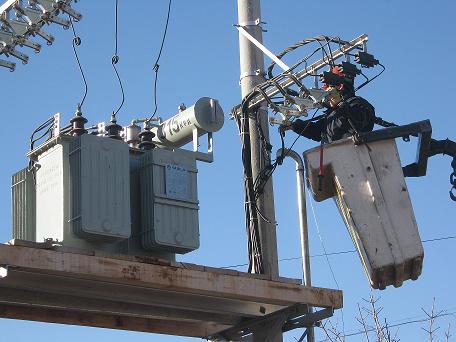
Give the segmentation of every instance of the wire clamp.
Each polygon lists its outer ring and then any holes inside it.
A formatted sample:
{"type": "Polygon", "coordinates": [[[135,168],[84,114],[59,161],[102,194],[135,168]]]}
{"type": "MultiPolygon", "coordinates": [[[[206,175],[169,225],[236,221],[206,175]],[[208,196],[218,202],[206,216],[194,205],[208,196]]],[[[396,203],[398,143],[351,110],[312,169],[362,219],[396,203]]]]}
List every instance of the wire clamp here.
{"type": "Polygon", "coordinates": [[[257,69],[253,71],[247,71],[241,74],[240,76],[239,85],[241,85],[242,80],[247,77],[261,76],[263,77],[265,76],[265,72],[260,70],[261,69],[257,69]]]}
{"type": "Polygon", "coordinates": [[[268,23],[261,21],[260,17],[259,19],[258,17],[257,19],[249,21],[247,21],[239,23],[236,25],[235,26],[245,27],[245,28],[257,26],[264,32],[266,32],[268,31],[261,26],[268,23]]]}

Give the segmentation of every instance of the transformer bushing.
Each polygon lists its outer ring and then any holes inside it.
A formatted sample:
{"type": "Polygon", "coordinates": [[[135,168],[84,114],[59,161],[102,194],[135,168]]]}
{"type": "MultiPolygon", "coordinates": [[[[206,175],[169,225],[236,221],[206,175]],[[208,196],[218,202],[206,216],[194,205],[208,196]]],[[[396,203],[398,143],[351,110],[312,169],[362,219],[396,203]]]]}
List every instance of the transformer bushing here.
{"type": "Polygon", "coordinates": [[[75,115],[70,121],[72,125],[72,130],[71,128],[70,134],[74,136],[79,136],[87,133],[87,131],[84,126],[88,121],[85,117],[82,116],[81,107],[78,105],[75,115]]]}
{"type": "Polygon", "coordinates": [[[147,127],[139,134],[140,142],[138,146],[140,149],[149,150],[155,148],[155,144],[152,141],[152,140],[155,136],[155,135],[152,131],[151,132],[149,127],[147,127]]]}
{"type": "Polygon", "coordinates": [[[114,112],[111,117],[110,124],[106,125],[105,127],[106,133],[105,135],[109,138],[115,139],[118,140],[122,140],[120,133],[122,129],[122,126],[118,125],[117,122],[114,112]]]}

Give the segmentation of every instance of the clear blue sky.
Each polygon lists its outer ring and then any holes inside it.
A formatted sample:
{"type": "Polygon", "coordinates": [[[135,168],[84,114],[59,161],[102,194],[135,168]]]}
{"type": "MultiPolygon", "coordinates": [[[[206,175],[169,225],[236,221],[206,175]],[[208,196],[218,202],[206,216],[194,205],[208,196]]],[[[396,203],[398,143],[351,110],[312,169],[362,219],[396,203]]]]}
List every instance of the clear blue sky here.
{"type": "MultiPolygon", "coordinates": [[[[275,53],[300,39],[321,34],[336,35],[348,40],[364,33],[369,34],[369,49],[387,68],[383,76],[361,91],[360,95],[370,100],[384,119],[402,124],[431,118],[435,138],[456,138],[453,85],[456,74],[452,61],[456,52],[454,45],[456,4],[453,0],[358,1],[262,1],[262,19],[268,23],[263,42],[275,53]]],[[[161,61],[158,93],[159,115],[166,118],[174,114],[178,105],[183,102],[190,105],[203,95],[217,98],[227,114],[232,107],[240,102],[238,34],[232,25],[237,21],[236,1],[174,0],[168,36],[161,61]]],[[[16,73],[0,70],[0,92],[3,127],[1,137],[4,162],[0,170],[0,214],[1,220],[0,241],[7,241],[11,238],[10,197],[10,175],[26,165],[27,140],[34,128],[54,113],[61,112],[65,121],[70,119],[82,94],[82,83],[72,54],[70,33],[54,26],[47,29],[57,37],[53,47],[44,46],[40,55],[31,54],[29,66],[18,65],[16,73]]],[[[226,120],[225,126],[215,137],[215,161],[212,165],[200,164],[199,182],[201,249],[178,259],[217,267],[246,263],[246,242],[243,219],[242,174],[239,142],[234,122],[226,120]]],[[[145,116],[153,111],[153,63],[158,52],[166,14],[167,0],[139,1],[120,0],[119,25],[119,68],[126,90],[126,104],[117,117],[122,125],[134,118],[145,116]]],[[[85,15],[76,28],[82,39],[80,55],[90,86],[83,114],[93,123],[107,120],[120,101],[118,86],[110,62],[114,47],[114,0],[93,1],[81,0],[75,7],[85,15]]],[[[439,309],[456,313],[456,298],[452,289],[454,282],[455,239],[424,243],[425,257],[423,273],[419,280],[406,282],[400,289],[390,288],[372,293],[381,297],[381,304],[391,324],[425,317],[420,307],[430,308],[434,296],[439,309]]],[[[429,162],[428,177],[407,180],[422,240],[456,235],[454,215],[456,204],[448,198],[450,165],[449,157],[436,157],[429,162]]],[[[1,341],[47,341],[51,340],[80,341],[194,341],[187,338],[5,320],[0,320],[1,341]]],[[[300,253],[296,203],[294,166],[291,159],[276,171],[274,179],[280,259],[299,257],[300,253]]],[[[354,318],[358,303],[372,294],[356,253],[347,253],[329,257],[339,286],[344,292],[345,309],[335,315],[333,322],[341,328],[343,318],[346,335],[358,331],[360,327],[354,318]]],[[[353,250],[353,246],[332,200],[315,205],[323,241],[328,252],[353,250]]],[[[324,257],[311,257],[314,286],[337,288],[324,257]]],[[[420,324],[401,325],[398,334],[402,341],[426,340],[420,324]]],[[[279,263],[282,276],[301,278],[300,259],[279,263]]],[[[322,249],[313,221],[309,215],[311,255],[322,254],[322,249]]],[[[414,159],[416,142],[399,145],[404,165],[414,159]]],[[[437,321],[441,333],[450,321],[456,334],[455,315],[450,315],[437,321]]],[[[301,138],[294,148],[300,152],[315,145],[301,138]]],[[[271,132],[275,147],[279,147],[277,133],[274,127],[271,132]]],[[[293,336],[300,336],[298,331],[285,336],[285,341],[294,341],[293,336]]],[[[360,336],[347,337],[347,341],[361,341],[360,336]]],[[[286,142],[291,143],[294,136],[289,134],[286,142]]]]}

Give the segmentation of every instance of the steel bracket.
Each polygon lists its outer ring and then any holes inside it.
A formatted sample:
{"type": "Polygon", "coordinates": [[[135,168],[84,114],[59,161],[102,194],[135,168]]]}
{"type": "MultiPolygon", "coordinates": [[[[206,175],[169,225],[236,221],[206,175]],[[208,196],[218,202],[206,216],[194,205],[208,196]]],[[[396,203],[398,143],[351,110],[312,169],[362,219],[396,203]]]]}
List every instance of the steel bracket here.
{"type": "Polygon", "coordinates": [[[408,140],[409,136],[419,137],[416,162],[403,167],[404,176],[409,177],[416,177],[425,176],[426,174],[428,158],[438,154],[442,154],[456,157],[456,142],[447,139],[443,140],[436,140],[431,138],[432,134],[432,127],[429,120],[425,120],[406,125],[391,127],[370,132],[360,133],[355,137],[355,143],[359,144],[372,142],[381,140],[398,138],[401,137],[406,140],[408,140]]]}
{"type": "Polygon", "coordinates": [[[265,72],[260,70],[261,69],[257,69],[253,71],[248,71],[241,74],[240,76],[239,85],[241,85],[242,80],[247,77],[260,76],[264,77],[265,76],[265,72]]]}
{"type": "Polygon", "coordinates": [[[262,26],[262,24],[268,24],[265,22],[261,21],[260,17],[259,19],[258,17],[257,19],[249,21],[245,21],[237,24],[237,26],[245,27],[249,27],[256,26],[260,27],[263,32],[268,32],[262,26]]]}
{"type": "Polygon", "coordinates": [[[403,167],[404,176],[409,177],[418,177],[426,175],[427,165],[431,143],[432,127],[429,120],[425,120],[405,125],[386,128],[370,132],[360,132],[355,138],[355,143],[359,144],[402,137],[404,140],[408,140],[410,136],[418,137],[419,141],[418,142],[417,155],[416,162],[403,167]]]}
{"type": "Polygon", "coordinates": [[[306,328],[318,325],[318,322],[332,316],[334,311],[333,308],[326,308],[313,313],[308,313],[308,306],[305,304],[296,304],[286,308],[258,318],[254,318],[243,322],[234,327],[218,333],[212,336],[206,337],[210,341],[216,342],[245,341],[246,337],[252,334],[256,335],[260,334],[264,342],[269,342],[268,338],[274,336],[274,331],[278,329],[285,332],[299,328],[306,328]]]}

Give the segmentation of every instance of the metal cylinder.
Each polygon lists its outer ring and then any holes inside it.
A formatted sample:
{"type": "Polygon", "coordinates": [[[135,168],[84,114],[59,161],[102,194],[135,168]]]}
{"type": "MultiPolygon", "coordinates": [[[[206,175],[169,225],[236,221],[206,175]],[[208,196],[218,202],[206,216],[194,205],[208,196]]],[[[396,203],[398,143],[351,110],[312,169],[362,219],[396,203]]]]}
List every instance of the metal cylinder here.
{"type": "MultiPolygon", "coordinates": [[[[297,152],[287,149],[279,149],[277,152],[277,158],[284,158],[288,156],[294,160],[296,164],[297,199],[298,204],[299,216],[302,260],[303,278],[303,284],[310,287],[312,283],[311,280],[311,276],[310,255],[309,248],[308,229],[307,220],[306,201],[305,188],[304,165],[302,158],[297,152]]],[[[307,342],[315,342],[314,328],[310,326],[307,330],[307,342]]],[[[309,314],[313,312],[313,308],[309,305],[308,310],[309,314]]]]}
{"type": "Polygon", "coordinates": [[[216,132],[224,125],[224,114],[222,109],[217,100],[206,97],[202,97],[193,106],[181,111],[158,126],[151,129],[156,135],[153,140],[155,143],[171,147],[180,147],[192,141],[193,136],[193,132],[196,128],[199,136],[209,132],[216,132]]]}
{"type": "Polygon", "coordinates": [[[131,125],[125,127],[125,141],[132,147],[137,147],[140,141],[140,139],[139,135],[141,132],[141,127],[135,124],[131,124],[131,125]]]}

